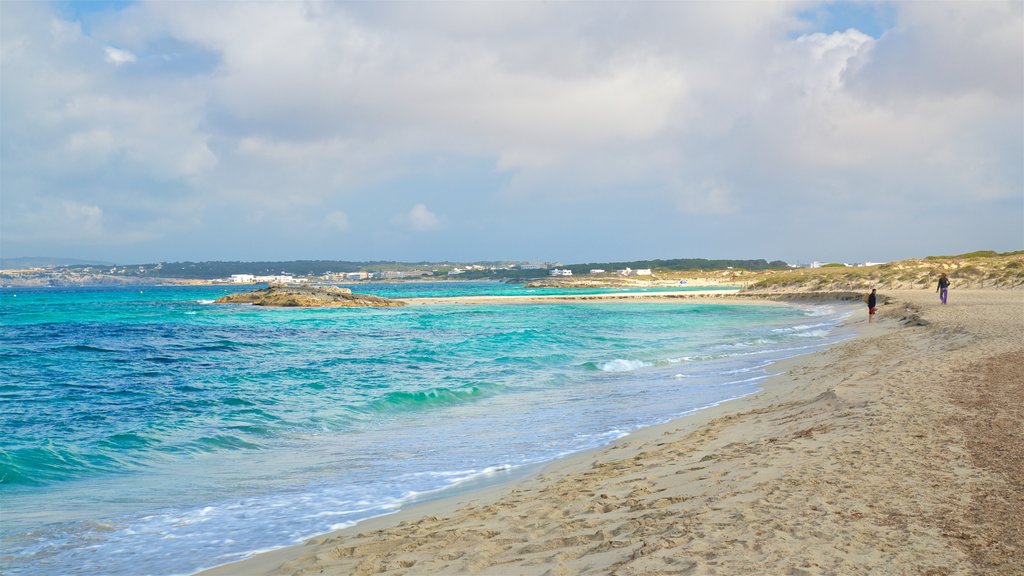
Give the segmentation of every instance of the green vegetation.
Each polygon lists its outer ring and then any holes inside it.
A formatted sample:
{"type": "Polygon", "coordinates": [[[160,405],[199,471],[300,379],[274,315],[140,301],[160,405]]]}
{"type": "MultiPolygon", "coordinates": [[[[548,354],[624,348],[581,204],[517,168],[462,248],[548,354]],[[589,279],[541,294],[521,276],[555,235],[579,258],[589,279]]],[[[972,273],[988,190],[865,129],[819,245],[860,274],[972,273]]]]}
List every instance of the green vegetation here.
{"type": "MultiPolygon", "coordinates": [[[[919,288],[931,286],[940,273],[946,272],[958,287],[995,288],[1024,286],[1024,251],[1000,253],[984,250],[953,256],[935,256],[891,262],[882,265],[850,267],[839,263],[830,263],[814,269],[792,269],[783,261],[686,259],[603,262],[563,265],[557,267],[571,270],[576,277],[589,276],[590,269],[605,269],[609,275],[626,268],[652,270],[655,276],[630,279],[637,281],[697,276],[711,279],[724,284],[741,285],[754,289],[785,290],[845,290],[919,288]]],[[[279,275],[310,277],[351,272],[417,272],[427,274],[426,278],[441,279],[525,282],[548,277],[548,269],[520,269],[521,262],[426,262],[302,260],[251,262],[229,261],[183,262],[136,265],[89,264],[78,263],[27,274],[22,272],[9,275],[5,281],[15,281],[30,285],[118,284],[141,284],[172,280],[224,280],[234,274],[279,275]],[[456,268],[463,269],[460,273],[450,274],[456,268]]]]}
{"type": "Polygon", "coordinates": [[[953,256],[929,256],[923,259],[928,260],[967,259],[969,259],[1000,257],[1012,256],[1024,254],[1024,250],[1000,253],[990,250],[981,250],[953,256]]]}
{"type": "MultiPolygon", "coordinates": [[[[266,261],[254,262],[232,261],[178,262],[124,266],[116,265],[73,265],[64,268],[81,273],[110,274],[140,279],[153,278],[209,280],[227,278],[234,274],[316,276],[329,273],[368,272],[407,272],[420,271],[431,272],[434,276],[470,280],[491,280],[506,281],[529,280],[548,276],[547,269],[521,270],[516,262],[474,262],[470,263],[373,261],[367,262],[323,260],[298,260],[294,261],[266,261]],[[457,275],[448,275],[453,268],[474,264],[488,268],[468,270],[457,275]]],[[[674,271],[717,270],[732,268],[747,270],[785,269],[788,265],[783,261],[740,260],[675,259],[581,264],[563,266],[577,275],[588,273],[591,268],[604,268],[610,272],[627,267],[637,269],[647,268],[674,271]]]]}
{"type": "Polygon", "coordinates": [[[954,257],[931,257],[898,261],[876,266],[846,267],[827,265],[814,269],[797,269],[777,272],[767,271],[755,273],[749,288],[769,290],[867,290],[873,287],[881,289],[908,289],[933,288],[940,273],[947,273],[957,288],[1010,288],[1024,286],[1024,251],[999,254],[991,251],[977,251],[954,257]]]}
{"type": "MultiPolygon", "coordinates": [[[[390,261],[373,261],[367,262],[316,260],[300,260],[296,261],[274,261],[252,262],[232,261],[180,262],[112,267],[121,275],[148,278],[194,279],[207,280],[226,278],[234,274],[275,275],[282,274],[300,277],[309,276],[318,276],[329,273],[341,273],[365,271],[390,271],[401,272],[424,271],[446,273],[452,268],[459,265],[447,262],[439,263],[418,262],[410,263],[390,261]]],[[[107,272],[109,268],[93,266],[75,266],[67,268],[82,272],[107,272]]]]}

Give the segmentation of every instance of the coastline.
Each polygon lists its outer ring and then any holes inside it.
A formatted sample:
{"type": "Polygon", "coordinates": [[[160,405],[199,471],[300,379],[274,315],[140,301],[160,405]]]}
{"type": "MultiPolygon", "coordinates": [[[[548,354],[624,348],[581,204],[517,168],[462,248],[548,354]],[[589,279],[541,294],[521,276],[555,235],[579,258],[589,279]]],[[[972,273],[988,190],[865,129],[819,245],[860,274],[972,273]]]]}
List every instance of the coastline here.
{"type": "Polygon", "coordinates": [[[591,294],[551,294],[496,296],[462,296],[419,298],[401,298],[410,306],[459,305],[588,303],[615,302],[677,303],[681,300],[693,300],[698,301],[711,300],[720,304],[757,305],[774,305],[808,301],[823,302],[828,301],[859,302],[864,294],[860,292],[744,292],[740,288],[732,289],[650,292],[626,292],[591,294]]]}
{"type": "MultiPolygon", "coordinates": [[[[946,382],[985,366],[997,370],[1024,353],[1012,330],[1024,326],[1024,291],[965,291],[957,291],[952,306],[939,308],[928,291],[899,291],[872,326],[857,316],[849,322],[861,336],[816,353],[780,362],[761,392],[636,432],[604,448],[562,459],[525,478],[423,503],[288,547],[201,572],[205,576],[252,574],[381,574],[504,573],[528,574],[705,572],[719,569],[729,573],[974,572],[983,563],[986,573],[1010,573],[1024,555],[1019,543],[1007,537],[1020,532],[1022,503],[1019,458],[994,463],[973,447],[976,424],[957,397],[959,387],[946,382]],[[993,515],[1006,510],[1011,518],[993,521],[993,515]]],[[[1019,421],[1003,418],[1000,455],[1019,438],[1019,421]]],[[[988,411],[1012,409],[1001,397],[983,406],[988,411]]],[[[986,401],[974,398],[974,411],[986,401]]]]}

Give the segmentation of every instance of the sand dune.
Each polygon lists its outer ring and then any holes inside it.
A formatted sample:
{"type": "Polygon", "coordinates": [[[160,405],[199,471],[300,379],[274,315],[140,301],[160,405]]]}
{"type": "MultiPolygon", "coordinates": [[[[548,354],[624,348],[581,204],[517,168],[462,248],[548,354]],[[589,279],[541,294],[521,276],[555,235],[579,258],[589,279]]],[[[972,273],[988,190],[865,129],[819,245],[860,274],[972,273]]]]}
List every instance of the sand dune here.
{"type": "Polygon", "coordinates": [[[861,317],[862,337],[783,364],[786,373],[767,382],[765,392],[629,436],[609,448],[567,459],[522,482],[417,507],[210,572],[214,574],[539,574],[1022,574],[1024,550],[1024,291],[953,291],[949,306],[940,306],[930,291],[889,292],[894,301],[882,308],[881,322],[868,326],[861,317]]]}

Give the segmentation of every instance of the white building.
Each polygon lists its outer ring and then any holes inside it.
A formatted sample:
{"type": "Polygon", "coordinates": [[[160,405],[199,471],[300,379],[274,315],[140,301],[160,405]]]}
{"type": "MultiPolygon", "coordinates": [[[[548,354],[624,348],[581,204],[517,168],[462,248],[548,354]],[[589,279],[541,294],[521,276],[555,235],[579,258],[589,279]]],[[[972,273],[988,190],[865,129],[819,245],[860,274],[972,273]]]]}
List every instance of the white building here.
{"type": "Polygon", "coordinates": [[[592,269],[588,272],[591,274],[601,274],[606,273],[606,270],[602,269],[592,269]]]}
{"type": "Polygon", "coordinates": [[[569,269],[560,269],[556,268],[550,270],[549,273],[550,276],[572,276],[572,271],[569,269]]]}
{"type": "Polygon", "coordinates": [[[638,269],[634,270],[628,267],[622,270],[617,270],[616,273],[625,276],[647,276],[652,275],[651,269],[638,269]]]}
{"type": "Polygon", "coordinates": [[[254,282],[263,282],[271,284],[285,284],[306,282],[305,278],[298,279],[290,275],[267,275],[263,276],[254,276],[254,282]]]}
{"type": "Polygon", "coordinates": [[[234,274],[230,276],[230,283],[253,283],[255,279],[254,275],[250,274],[234,274]]]}

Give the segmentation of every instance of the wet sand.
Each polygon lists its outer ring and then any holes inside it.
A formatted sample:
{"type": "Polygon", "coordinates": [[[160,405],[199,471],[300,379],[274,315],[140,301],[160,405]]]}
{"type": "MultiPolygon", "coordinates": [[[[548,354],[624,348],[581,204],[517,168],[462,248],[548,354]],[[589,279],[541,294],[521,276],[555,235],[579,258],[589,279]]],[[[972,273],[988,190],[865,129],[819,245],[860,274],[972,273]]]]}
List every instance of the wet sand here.
{"type": "Polygon", "coordinates": [[[563,460],[524,480],[432,502],[208,572],[212,575],[307,574],[539,574],[1022,574],[1024,548],[1024,291],[951,291],[949,306],[940,306],[931,291],[885,292],[894,300],[881,307],[880,322],[868,325],[864,317],[853,319],[862,336],[823,351],[776,365],[786,373],[766,381],[764,392],[630,435],[609,447],[563,460]]]}

